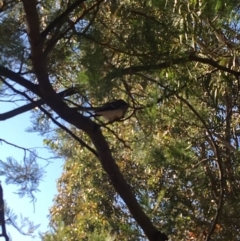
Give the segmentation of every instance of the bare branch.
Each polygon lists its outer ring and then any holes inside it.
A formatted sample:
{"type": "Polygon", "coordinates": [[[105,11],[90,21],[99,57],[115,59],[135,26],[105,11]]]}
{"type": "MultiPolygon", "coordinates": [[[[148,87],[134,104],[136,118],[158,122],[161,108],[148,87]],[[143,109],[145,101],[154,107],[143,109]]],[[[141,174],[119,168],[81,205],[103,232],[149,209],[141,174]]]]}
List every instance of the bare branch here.
{"type": "Polygon", "coordinates": [[[67,33],[69,31],[74,28],[74,25],[78,22],[87,14],[93,9],[96,7],[97,7],[97,9],[94,14],[94,16],[90,22],[86,27],[84,31],[84,34],[91,25],[96,16],[96,15],[98,11],[99,5],[104,1],[100,0],[92,6],[87,9],[77,20],[73,22],[69,20],[68,19],[68,24],[70,21],[69,27],[63,32],[59,34],[60,33],[56,32],[55,33],[51,39],[47,42],[47,45],[44,51],[44,55],[46,56],[52,49],[58,41],[60,39],[64,37],[67,33]]]}
{"type": "Polygon", "coordinates": [[[218,69],[219,70],[232,74],[235,76],[240,76],[240,72],[238,71],[233,70],[224,66],[220,65],[215,61],[211,59],[206,58],[202,58],[191,54],[191,55],[184,57],[174,59],[157,64],[156,65],[134,66],[123,68],[116,69],[108,74],[103,78],[106,79],[112,79],[124,76],[125,75],[131,75],[146,71],[156,70],[168,68],[174,65],[179,64],[183,64],[188,62],[191,61],[199,62],[200,63],[209,65],[218,69]]]}
{"type": "MultiPolygon", "coordinates": [[[[66,127],[54,119],[51,114],[42,107],[41,106],[40,104],[37,104],[37,107],[53,121],[53,123],[60,127],[60,128],[64,130],[71,136],[76,140],[84,147],[86,148],[91,152],[97,157],[98,155],[96,151],[88,145],[82,140],[73,133],[66,127]]],[[[16,89],[5,81],[4,82],[5,84],[15,92],[25,97],[27,100],[32,101],[32,100],[29,96],[22,92],[16,89]]],[[[67,91],[64,91],[60,93],[67,93],[67,91]]],[[[35,103],[36,105],[36,102],[35,103]]]]}
{"type": "Polygon", "coordinates": [[[41,33],[42,37],[44,37],[45,38],[49,33],[50,32],[56,27],[64,22],[70,13],[75,10],[75,9],[86,1],[87,0],[76,0],[73,4],[68,7],[64,12],[48,25],[46,29],[41,33]]]}
{"type": "Polygon", "coordinates": [[[24,153],[28,152],[34,156],[39,159],[46,160],[50,159],[48,158],[43,158],[37,155],[35,151],[33,149],[33,151],[29,148],[25,148],[15,144],[9,142],[1,138],[0,139],[0,143],[3,142],[6,144],[16,148],[20,149],[24,151],[24,153]]]}
{"type": "MultiPolygon", "coordinates": [[[[2,121],[8,119],[9,119],[15,116],[23,113],[33,109],[38,106],[45,104],[45,101],[42,99],[35,101],[34,102],[31,98],[31,103],[25,105],[10,111],[4,113],[0,113],[0,121],[2,121]]],[[[77,88],[72,87],[70,88],[65,90],[57,94],[61,97],[62,98],[75,94],[76,92],[77,94],[77,88]]],[[[2,78],[2,80],[6,85],[6,83],[2,78]]]]}
{"type": "Polygon", "coordinates": [[[219,64],[217,63],[219,62],[212,60],[214,59],[202,58],[195,55],[189,55],[189,60],[190,60],[198,62],[205,64],[207,64],[218,69],[219,70],[232,74],[237,77],[240,76],[240,72],[238,71],[236,71],[226,67],[219,64]]]}
{"type": "Polygon", "coordinates": [[[0,75],[7,78],[24,87],[28,90],[32,91],[35,94],[39,96],[40,96],[40,93],[38,89],[38,85],[36,85],[32,83],[26,79],[22,77],[21,76],[21,75],[10,70],[2,66],[0,66],[0,75]]]}

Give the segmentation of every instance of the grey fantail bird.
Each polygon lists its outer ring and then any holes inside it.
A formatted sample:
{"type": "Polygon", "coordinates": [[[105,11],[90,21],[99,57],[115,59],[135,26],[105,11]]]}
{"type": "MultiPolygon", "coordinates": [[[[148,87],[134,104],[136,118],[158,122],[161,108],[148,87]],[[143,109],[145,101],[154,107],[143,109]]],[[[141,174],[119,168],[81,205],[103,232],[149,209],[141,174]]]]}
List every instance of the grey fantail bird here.
{"type": "MultiPolygon", "coordinates": [[[[82,107],[80,110],[85,111],[93,111],[96,117],[97,116],[103,116],[107,121],[112,122],[118,120],[119,120],[124,117],[125,113],[127,110],[129,106],[130,105],[123,100],[121,99],[117,99],[119,100],[114,100],[106,103],[99,107],[82,107]]],[[[77,109],[79,110],[79,108],[77,109]]]]}

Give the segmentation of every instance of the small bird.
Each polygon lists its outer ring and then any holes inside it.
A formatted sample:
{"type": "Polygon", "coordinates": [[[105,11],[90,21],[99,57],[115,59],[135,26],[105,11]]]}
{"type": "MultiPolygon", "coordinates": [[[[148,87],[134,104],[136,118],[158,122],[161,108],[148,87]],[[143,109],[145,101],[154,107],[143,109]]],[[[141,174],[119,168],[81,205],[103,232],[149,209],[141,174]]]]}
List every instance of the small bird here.
{"type": "Polygon", "coordinates": [[[130,105],[123,100],[121,99],[117,99],[119,100],[114,100],[106,103],[104,104],[100,107],[85,107],[80,109],[83,111],[93,111],[96,117],[97,116],[102,116],[109,122],[115,122],[113,121],[119,120],[124,117],[125,113],[127,110],[129,106],[130,105]]]}

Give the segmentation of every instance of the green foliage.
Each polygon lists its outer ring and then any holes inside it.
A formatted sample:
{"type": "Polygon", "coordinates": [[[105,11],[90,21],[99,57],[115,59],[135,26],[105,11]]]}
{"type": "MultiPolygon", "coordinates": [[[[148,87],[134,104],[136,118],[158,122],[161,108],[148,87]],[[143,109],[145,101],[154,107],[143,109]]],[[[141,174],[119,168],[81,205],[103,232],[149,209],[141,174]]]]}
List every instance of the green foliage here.
{"type": "MultiPolygon", "coordinates": [[[[238,228],[239,188],[239,109],[239,4],[235,1],[149,1],[126,1],[104,1],[97,7],[92,7],[95,1],[86,1],[52,29],[47,37],[45,49],[51,83],[57,92],[70,86],[78,86],[78,93],[63,98],[69,106],[98,106],[108,100],[122,98],[129,102],[130,106],[124,120],[101,127],[104,135],[109,144],[116,163],[129,184],[142,208],[158,229],[172,236],[172,240],[186,240],[193,238],[201,241],[213,226],[212,240],[239,240],[238,228]]],[[[55,129],[54,133],[49,134],[43,142],[65,159],[64,171],[58,182],[58,194],[50,211],[52,231],[43,235],[42,240],[147,240],[125,204],[120,198],[98,160],[92,153],[82,147],[61,129],[55,129]]],[[[9,24],[13,14],[19,11],[18,7],[10,7],[6,18],[1,19],[0,33],[10,32],[0,40],[2,47],[2,64],[9,66],[20,62],[21,51],[31,52],[23,37],[22,27],[18,27],[17,23],[24,24],[22,15],[9,24]]],[[[62,12],[68,7],[67,2],[44,1],[38,4],[42,30],[62,12]]],[[[32,112],[33,127],[29,130],[48,134],[53,126],[48,116],[36,110],[32,112]]],[[[84,133],[66,124],[69,129],[88,146],[92,147],[89,137],[84,133]]],[[[28,59],[24,58],[22,65],[22,72],[32,70],[28,59]]],[[[0,165],[7,169],[10,165],[20,169],[19,164],[9,159],[9,163],[0,165]]],[[[59,118],[50,110],[44,106],[55,120],[59,118]]],[[[34,81],[34,75],[26,73],[30,81],[34,81]]],[[[103,119],[91,118],[102,125],[103,119]]],[[[35,174],[35,165],[30,174],[35,174]]]]}
{"type": "MultiPolygon", "coordinates": [[[[168,14],[163,10],[157,9],[159,2],[150,1],[145,4],[153,8],[139,11],[140,3],[122,7],[114,16],[115,25],[109,25],[112,15],[105,11],[103,16],[101,10],[93,25],[96,30],[90,33],[93,42],[85,44],[82,50],[81,61],[84,67],[79,83],[88,86],[88,96],[92,98],[106,98],[110,95],[123,96],[127,94],[134,107],[142,107],[124,123],[114,123],[110,130],[105,130],[105,134],[112,146],[113,153],[120,168],[146,213],[150,216],[156,226],[180,240],[185,239],[190,232],[194,232],[196,236],[201,237],[201,230],[207,230],[216,212],[216,206],[219,196],[218,170],[217,170],[211,142],[206,134],[206,125],[212,133],[223,133],[225,128],[225,112],[221,109],[228,104],[226,94],[233,91],[235,84],[232,78],[224,78],[225,74],[216,71],[210,66],[192,63],[175,65],[165,69],[155,70],[148,65],[155,65],[168,60],[172,61],[178,57],[182,57],[185,47],[189,44],[202,54],[207,56],[211,51],[218,49],[212,57],[216,59],[223,59],[222,65],[226,65],[229,61],[223,56],[224,50],[220,48],[221,43],[215,40],[219,37],[217,30],[221,26],[221,18],[217,21],[216,26],[210,25],[211,31],[207,21],[202,24],[206,16],[214,19],[222,7],[220,2],[203,2],[201,6],[195,2],[188,6],[176,1],[179,8],[179,15],[168,14]],[[146,66],[140,75],[133,73],[128,76],[121,70],[127,66],[146,66]],[[170,26],[181,29],[174,33],[170,26]]],[[[70,189],[68,195],[74,195],[78,191],[78,202],[74,203],[58,197],[52,211],[53,223],[56,216],[61,215],[68,219],[70,205],[73,212],[71,218],[65,221],[65,225],[77,225],[77,230],[83,230],[86,238],[91,239],[95,233],[100,233],[116,226],[120,229],[117,240],[140,240],[141,234],[133,220],[129,220],[128,213],[125,207],[111,189],[104,174],[99,172],[95,162],[83,156],[87,154],[83,150],[80,155],[76,149],[69,157],[65,167],[65,173],[59,183],[64,187],[58,191],[63,194],[66,187],[70,189]],[[58,214],[53,211],[59,206],[65,206],[64,211],[60,210],[58,214]],[[80,184],[74,189],[70,188],[76,182],[80,184]],[[80,160],[76,162],[74,156],[81,156],[80,160]],[[90,214],[89,205],[94,211],[90,214]],[[70,220],[79,220],[74,222],[70,220]]],[[[222,231],[213,235],[216,240],[220,240],[225,235],[222,231]]],[[[223,215],[227,215],[228,203],[233,201],[225,199],[226,206],[222,210],[223,215]]],[[[223,159],[228,162],[223,152],[229,152],[223,145],[220,151],[223,159]]],[[[218,222],[221,228],[227,225],[220,218],[218,222]]],[[[70,143],[66,142],[66,147],[62,147],[63,153],[70,143]]],[[[228,225],[228,229],[234,230],[234,226],[228,225]]],[[[230,192],[231,187],[226,187],[226,191],[230,192]]],[[[169,2],[166,8],[171,9],[169,2]]]]}

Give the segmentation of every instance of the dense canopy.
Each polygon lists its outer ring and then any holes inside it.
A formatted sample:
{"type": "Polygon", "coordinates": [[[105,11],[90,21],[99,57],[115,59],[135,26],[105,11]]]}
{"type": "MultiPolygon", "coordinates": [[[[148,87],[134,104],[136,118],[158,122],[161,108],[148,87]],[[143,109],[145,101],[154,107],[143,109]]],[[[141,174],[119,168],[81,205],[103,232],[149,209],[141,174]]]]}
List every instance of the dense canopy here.
{"type": "MultiPolygon", "coordinates": [[[[58,193],[50,213],[51,230],[42,235],[42,240],[124,240],[128,241],[145,240],[155,241],[174,240],[240,240],[239,230],[240,188],[240,156],[239,152],[240,122],[240,46],[240,5],[238,1],[208,0],[175,1],[161,0],[97,0],[70,0],[66,1],[56,0],[0,0],[0,56],[1,106],[7,101],[16,103],[19,107],[0,114],[0,120],[5,121],[26,111],[32,111],[32,127],[27,131],[36,131],[45,136],[45,143],[59,156],[65,159],[64,171],[58,182],[58,193]],[[96,107],[114,99],[123,99],[130,105],[123,119],[108,124],[102,117],[95,117],[83,107],[96,107]]],[[[30,182],[37,184],[41,176],[36,167],[31,166],[34,178],[26,177],[18,181],[23,185],[30,182]]],[[[10,167],[9,163],[1,161],[1,168],[10,167]]],[[[36,188],[33,184],[28,192],[32,192],[36,188]]],[[[7,170],[0,175],[8,175],[7,170]]]]}

